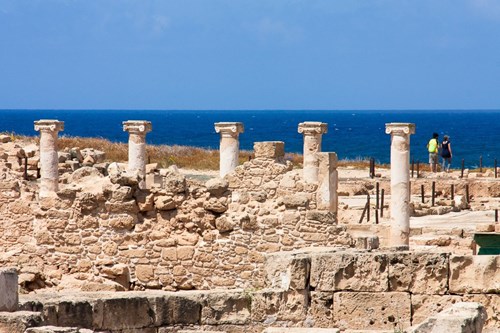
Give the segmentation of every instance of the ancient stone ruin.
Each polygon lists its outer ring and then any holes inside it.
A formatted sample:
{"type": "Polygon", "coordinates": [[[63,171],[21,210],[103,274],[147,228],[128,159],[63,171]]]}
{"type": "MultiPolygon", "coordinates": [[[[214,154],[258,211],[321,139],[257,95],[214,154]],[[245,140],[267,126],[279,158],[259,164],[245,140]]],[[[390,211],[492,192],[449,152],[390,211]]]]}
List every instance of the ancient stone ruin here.
{"type": "Polygon", "coordinates": [[[0,332],[110,332],[114,333],[225,332],[500,332],[500,255],[478,255],[473,238],[476,233],[500,233],[499,224],[470,221],[472,226],[432,224],[433,218],[452,214],[485,212],[500,207],[500,181],[487,176],[461,178],[457,175],[410,177],[410,135],[415,132],[415,124],[387,123],[385,132],[390,135],[391,167],[374,179],[348,168],[340,169],[335,152],[321,152],[321,137],[327,133],[327,123],[305,122],[297,126],[304,139],[303,168],[297,170],[285,157],[284,141],[255,142],[252,159],[238,166],[240,123],[215,123],[215,131],[220,134],[220,174],[204,182],[188,177],[175,167],[163,169],[147,163],[145,135],[153,129],[148,121],[125,121],[122,128],[129,133],[129,162],[105,161],[104,152],[88,149],[57,150],[57,138],[65,123],[55,120],[35,121],[35,130],[40,131],[39,147],[32,142],[18,142],[0,135],[0,332]],[[431,182],[440,189],[432,198],[418,197],[420,186],[429,186],[431,182]],[[389,200],[364,203],[375,191],[384,190],[389,200]],[[367,222],[370,207],[377,220],[367,222]]]}

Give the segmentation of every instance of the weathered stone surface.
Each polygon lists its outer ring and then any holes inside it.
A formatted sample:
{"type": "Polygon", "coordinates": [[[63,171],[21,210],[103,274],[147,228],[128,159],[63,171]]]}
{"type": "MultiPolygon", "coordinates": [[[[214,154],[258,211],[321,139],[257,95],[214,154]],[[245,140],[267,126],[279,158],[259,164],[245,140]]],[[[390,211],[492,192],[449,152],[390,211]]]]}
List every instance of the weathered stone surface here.
{"type": "Polygon", "coordinates": [[[18,311],[14,312],[0,312],[0,333],[24,333],[27,328],[38,326],[42,323],[43,319],[41,314],[37,312],[25,311],[18,311]]]}
{"type": "Polygon", "coordinates": [[[0,312],[4,311],[8,312],[12,312],[17,310],[18,306],[18,274],[15,268],[0,268],[0,312]]]}
{"type": "Polygon", "coordinates": [[[283,197],[283,202],[286,208],[292,209],[296,209],[300,207],[306,207],[309,201],[307,197],[305,195],[301,194],[297,194],[295,195],[290,195],[283,197]]]}
{"type": "Polygon", "coordinates": [[[389,270],[389,291],[408,291],[414,294],[446,294],[448,285],[448,270],[449,258],[448,254],[440,253],[424,253],[403,252],[399,253],[392,253],[388,254],[389,270]]]}
{"type": "Polygon", "coordinates": [[[164,175],[163,186],[167,191],[174,193],[182,193],[186,191],[186,180],[185,176],[176,171],[172,169],[167,169],[164,175]]]}
{"type": "Polygon", "coordinates": [[[333,326],[342,329],[387,329],[406,328],[410,326],[411,314],[411,307],[410,294],[402,292],[383,292],[379,293],[359,292],[338,292],[334,294],[333,309],[333,326]]]}
{"type": "Polygon", "coordinates": [[[234,228],[234,224],[230,219],[225,216],[221,216],[215,220],[215,225],[217,229],[221,232],[228,232],[233,230],[234,228]]]}
{"type": "Polygon", "coordinates": [[[456,294],[473,293],[498,293],[500,289],[500,274],[498,273],[500,270],[500,255],[458,256],[451,255],[450,258],[450,268],[449,289],[450,293],[456,294]]]}
{"type": "Polygon", "coordinates": [[[473,303],[459,302],[438,314],[429,318],[422,323],[408,330],[409,333],[421,333],[444,332],[471,333],[481,333],[487,316],[484,307],[478,303],[473,303]]]}
{"type": "Polygon", "coordinates": [[[106,330],[115,330],[147,327],[153,324],[154,320],[151,316],[151,310],[149,302],[146,298],[136,297],[125,296],[121,297],[111,298],[100,300],[97,305],[98,313],[94,313],[94,316],[102,317],[102,322],[94,322],[95,329],[106,330]]]}
{"type": "Polygon", "coordinates": [[[308,283],[307,279],[309,275],[311,264],[309,256],[299,254],[295,255],[287,253],[276,253],[274,254],[269,254],[265,256],[265,265],[264,267],[266,275],[266,286],[273,288],[279,288],[285,290],[291,289],[296,290],[306,289],[308,283]]]}
{"type": "Polygon", "coordinates": [[[330,253],[320,253],[312,255],[310,284],[317,291],[335,291],[342,290],[382,292],[388,290],[388,260],[386,254],[364,252],[358,253],[350,251],[341,251],[330,253]]]}
{"type": "Polygon", "coordinates": [[[255,158],[265,158],[276,159],[284,157],[284,142],[280,141],[268,141],[264,142],[254,142],[254,150],[255,158]]]}
{"type": "Polygon", "coordinates": [[[307,315],[308,293],[305,291],[289,291],[285,292],[278,290],[264,290],[262,291],[250,293],[252,310],[251,313],[251,317],[253,321],[263,323],[267,325],[271,325],[278,322],[287,326],[291,326],[295,323],[301,322],[305,320],[307,315]]]}
{"type": "Polygon", "coordinates": [[[205,185],[207,189],[210,194],[215,196],[218,197],[222,195],[226,192],[228,188],[228,184],[227,180],[223,179],[216,177],[218,178],[213,178],[208,180],[205,184],[205,185]]]}
{"type": "Polygon", "coordinates": [[[327,328],[333,326],[333,292],[320,292],[313,291],[311,294],[311,300],[310,306],[308,310],[308,317],[313,323],[313,327],[320,327],[327,328]]]}
{"type": "Polygon", "coordinates": [[[229,291],[222,293],[210,293],[210,292],[203,296],[203,306],[201,314],[201,323],[204,324],[216,325],[225,324],[233,324],[244,325],[250,323],[250,313],[252,300],[252,296],[243,292],[234,292],[229,291]]]}

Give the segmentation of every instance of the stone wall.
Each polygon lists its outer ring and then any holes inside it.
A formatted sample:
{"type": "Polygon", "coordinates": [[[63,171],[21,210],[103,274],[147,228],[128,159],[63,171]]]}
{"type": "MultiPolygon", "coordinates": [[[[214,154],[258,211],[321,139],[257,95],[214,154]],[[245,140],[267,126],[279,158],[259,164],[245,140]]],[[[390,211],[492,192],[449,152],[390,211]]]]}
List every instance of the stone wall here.
{"type": "Polygon", "coordinates": [[[346,232],[344,227],[337,226],[335,215],[328,211],[316,209],[316,185],[305,183],[298,172],[278,153],[256,158],[238,167],[224,179],[212,179],[205,184],[188,180],[174,169],[157,170],[150,179],[149,189],[139,189],[139,177],[119,171],[119,166],[108,167],[109,175],[104,176],[101,169],[86,166],[61,177],[63,184],[54,196],[36,198],[37,182],[23,181],[10,170],[3,170],[4,179],[0,179],[1,194],[0,201],[0,266],[18,266],[21,286],[28,291],[45,287],[69,288],[76,287],[86,291],[101,290],[157,289],[172,290],[248,287],[262,287],[260,275],[265,253],[290,250],[313,246],[354,246],[355,242],[346,232]]]}

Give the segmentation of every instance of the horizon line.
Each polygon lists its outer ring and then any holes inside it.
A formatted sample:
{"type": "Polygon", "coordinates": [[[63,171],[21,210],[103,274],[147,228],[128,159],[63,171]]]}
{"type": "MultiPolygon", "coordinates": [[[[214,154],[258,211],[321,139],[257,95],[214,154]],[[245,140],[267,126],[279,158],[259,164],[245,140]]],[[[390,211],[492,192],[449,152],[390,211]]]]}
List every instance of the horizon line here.
{"type": "Polygon", "coordinates": [[[210,111],[244,111],[242,112],[251,111],[337,111],[344,112],[359,111],[363,112],[378,111],[500,111],[500,108],[461,108],[425,109],[412,108],[404,109],[406,108],[374,109],[327,109],[323,108],[315,109],[279,109],[272,108],[270,109],[218,109],[214,108],[202,109],[158,109],[160,108],[145,109],[135,108],[137,109],[121,108],[45,108],[0,108],[0,111],[199,111],[203,112],[210,111]]]}

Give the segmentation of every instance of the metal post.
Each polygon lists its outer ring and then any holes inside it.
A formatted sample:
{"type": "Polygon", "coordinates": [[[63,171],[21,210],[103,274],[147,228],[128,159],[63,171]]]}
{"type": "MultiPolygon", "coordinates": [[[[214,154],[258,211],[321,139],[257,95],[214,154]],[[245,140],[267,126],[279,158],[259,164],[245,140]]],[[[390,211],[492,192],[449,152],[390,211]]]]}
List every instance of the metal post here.
{"type": "Polygon", "coordinates": [[[432,184],[432,194],[431,205],[434,206],[435,204],[435,181],[433,181],[432,184]]]}
{"type": "Polygon", "coordinates": [[[464,176],[464,159],[462,159],[461,162],[461,178],[465,177],[464,176]]]}
{"type": "Polygon", "coordinates": [[[363,209],[361,217],[359,221],[359,224],[361,224],[364,218],[364,216],[366,212],[368,207],[368,203],[366,203],[364,209],[363,209]]]}
{"type": "Polygon", "coordinates": [[[369,174],[370,178],[374,178],[375,173],[374,169],[375,169],[374,163],[375,165],[375,161],[373,157],[371,157],[369,163],[370,163],[369,170],[369,174]]]}
{"type": "Polygon", "coordinates": [[[384,201],[384,195],[385,191],[383,188],[381,191],[381,200],[380,213],[380,217],[383,217],[384,201]]]}
{"type": "Polygon", "coordinates": [[[371,221],[370,220],[370,196],[371,195],[367,194],[367,222],[371,221]]]}
{"type": "Polygon", "coordinates": [[[379,186],[379,182],[376,182],[376,203],[375,208],[378,209],[379,209],[379,191],[380,193],[379,186]]]}
{"type": "Polygon", "coordinates": [[[469,184],[466,184],[465,188],[466,194],[466,202],[468,203],[470,202],[469,195],[469,184]]]}
{"type": "Polygon", "coordinates": [[[375,224],[379,224],[379,220],[378,211],[380,210],[376,209],[375,210],[375,224]]]}
{"type": "Polygon", "coordinates": [[[498,209],[495,209],[495,221],[497,224],[498,220],[498,209]]]}
{"type": "Polygon", "coordinates": [[[483,158],[484,157],[480,156],[479,164],[480,172],[481,174],[483,172],[482,167],[483,158]]]}
{"type": "Polygon", "coordinates": [[[23,176],[24,180],[27,180],[28,178],[28,159],[26,156],[24,159],[25,164],[24,162],[24,172],[23,176]]]}
{"type": "Polygon", "coordinates": [[[422,183],[421,188],[421,200],[422,204],[425,203],[424,197],[425,198],[424,186],[422,183]]]}
{"type": "Polygon", "coordinates": [[[451,184],[451,200],[454,200],[454,184],[451,184]]]}
{"type": "Polygon", "coordinates": [[[420,167],[419,169],[420,163],[421,162],[417,161],[417,178],[419,178],[419,171],[420,167]]]}

